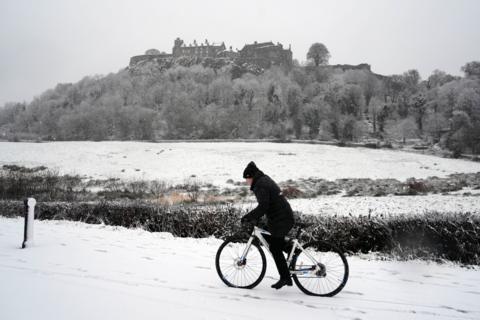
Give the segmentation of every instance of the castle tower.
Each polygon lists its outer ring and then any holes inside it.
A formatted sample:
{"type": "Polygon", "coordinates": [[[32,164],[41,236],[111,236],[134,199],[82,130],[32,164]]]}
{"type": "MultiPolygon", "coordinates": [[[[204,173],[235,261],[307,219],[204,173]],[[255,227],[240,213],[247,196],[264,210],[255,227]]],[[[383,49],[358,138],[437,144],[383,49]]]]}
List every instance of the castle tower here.
{"type": "Polygon", "coordinates": [[[172,50],[173,57],[174,56],[181,56],[180,49],[184,43],[185,42],[178,37],[177,37],[174,42],[174,46],[172,50]]]}

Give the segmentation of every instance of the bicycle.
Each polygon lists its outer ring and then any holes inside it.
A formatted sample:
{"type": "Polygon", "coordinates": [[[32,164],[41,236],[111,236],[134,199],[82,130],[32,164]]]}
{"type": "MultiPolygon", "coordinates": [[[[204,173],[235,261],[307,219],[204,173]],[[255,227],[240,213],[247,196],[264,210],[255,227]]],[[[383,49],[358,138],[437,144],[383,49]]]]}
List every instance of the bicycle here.
{"type": "MultiPolygon", "coordinates": [[[[288,250],[287,262],[292,278],[301,291],[308,295],[332,297],[340,292],[344,287],[348,279],[349,271],[348,263],[343,252],[333,245],[323,241],[313,241],[302,246],[298,240],[303,230],[314,224],[306,224],[296,223],[297,232],[294,240],[286,237],[286,241],[292,246],[288,250]]],[[[263,235],[271,235],[267,230],[254,226],[250,236],[247,241],[245,236],[237,235],[228,238],[220,245],[215,258],[216,269],[219,276],[224,283],[230,287],[249,289],[256,287],[262,280],[266,272],[266,257],[260,245],[264,246],[269,253],[269,245],[263,235]]]]}

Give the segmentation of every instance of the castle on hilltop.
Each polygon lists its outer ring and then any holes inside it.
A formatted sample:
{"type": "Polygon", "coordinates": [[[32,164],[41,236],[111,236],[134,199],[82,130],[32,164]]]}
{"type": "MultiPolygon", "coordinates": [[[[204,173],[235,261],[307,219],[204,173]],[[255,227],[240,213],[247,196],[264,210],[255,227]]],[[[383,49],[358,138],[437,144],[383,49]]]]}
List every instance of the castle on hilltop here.
{"type": "Polygon", "coordinates": [[[211,45],[206,39],[204,43],[198,44],[196,40],[193,41],[193,45],[191,44],[186,46],[183,40],[179,38],[174,41],[174,46],[172,50],[172,57],[188,56],[193,57],[198,57],[202,58],[207,57],[215,58],[218,57],[219,53],[224,52],[226,49],[224,42],[220,44],[212,43],[211,45]]]}
{"type": "Polygon", "coordinates": [[[198,44],[195,39],[192,44],[186,45],[181,38],[175,39],[173,48],[171,54],[161,52],[156,49],[150,49],[146,51],[144,55],[133,56],[130,60],[130,68],[142,62],[163,59],[189,57],[203,59],[203,58],[224,59],[230,60],[240,64],[245,63],[251,63],[263,68],[268,68],[274,65],[288,67],[292,67],[292,53],[291,48],[284,49],[282,44],[270,42],[247,44],[240,50],[233,51],[231,46],[227,49],[224,42],[220,43],[211,43],[207,40],[203,43],[198,44]]]}

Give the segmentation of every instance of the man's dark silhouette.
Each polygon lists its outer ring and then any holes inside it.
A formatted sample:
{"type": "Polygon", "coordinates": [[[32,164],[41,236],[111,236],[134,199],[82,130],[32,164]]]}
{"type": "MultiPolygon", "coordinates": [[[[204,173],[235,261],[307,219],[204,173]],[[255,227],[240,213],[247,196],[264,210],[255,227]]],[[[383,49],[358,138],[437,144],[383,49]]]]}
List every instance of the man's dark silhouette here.
{"type": "Polygon", "coordinates": [[[288,202],[277,185],[272,179],[257,168],[254,162],[250,162],[245,169],[243,175],[256,197],[258,202],[258,206],[242,218],[242,222],[249,221],[256,221],[266,214],[268,230],[271,234],[271,237],[264,237],[269,241],[270,249],[278,270],[281,279],[276,283],[272,285],[272,288],[279,289],[286,285],[291,286],[292,282],[286,261],[282,251],[285,245],[285,237],[292,228],[294,223],[293,212],[288,202]]]}

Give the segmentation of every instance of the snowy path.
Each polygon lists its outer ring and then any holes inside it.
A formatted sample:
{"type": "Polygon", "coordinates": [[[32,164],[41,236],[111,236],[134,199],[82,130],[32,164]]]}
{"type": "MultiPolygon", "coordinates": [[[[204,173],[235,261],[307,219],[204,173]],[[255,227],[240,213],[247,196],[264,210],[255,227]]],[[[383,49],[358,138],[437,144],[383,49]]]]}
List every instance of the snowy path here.
{"type": "Polygon", "coordinates": [[[269,260],[267,276],[259,286],[251,291],[227,288],[219,279],[214,269],[214,256],[220,239],[191,239],[175,238],[168,234],[69,222],[49,221],[36,222],[34,247],[21,250],[23,223],[21,219],[0,218],[0,320],[42,319],[236,319],[309,319],[458,319],[480,319],[480,273],[476,270],[467,269],[452,265],[439,265],[416,261],[400,262],[370,261],[350,256],[351,276],[344,291],[333,298],[319,298],[306,296],[295,287],[275,291],[269,287],[276,277],[273,262],[269,260]]]}

